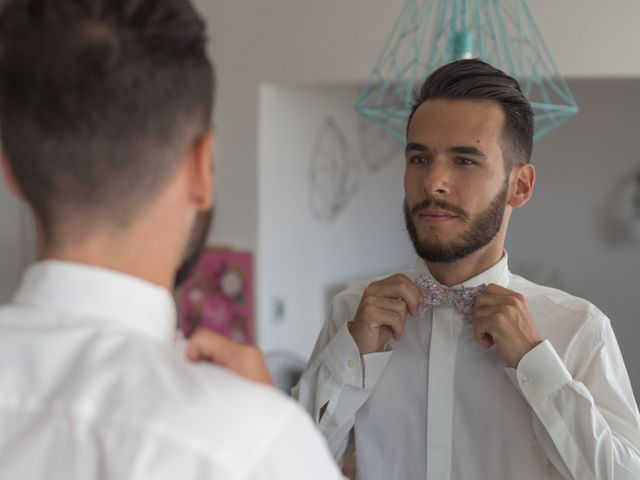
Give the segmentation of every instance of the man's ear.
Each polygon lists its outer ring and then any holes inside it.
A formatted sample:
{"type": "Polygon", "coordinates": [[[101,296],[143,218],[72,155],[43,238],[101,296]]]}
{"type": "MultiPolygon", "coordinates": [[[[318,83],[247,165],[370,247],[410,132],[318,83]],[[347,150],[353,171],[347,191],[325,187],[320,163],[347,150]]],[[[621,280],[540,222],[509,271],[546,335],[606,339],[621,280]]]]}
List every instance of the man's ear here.
{"type": "Polygon", "coordinates": [[[214,192],[214,179],[215,181],[213,152],[214,136],[213,132],[209,132],[197,138],[193,144],[188,158],[190,175],[190,192],[191,198],[196,206],[202,210],[207,210],[213,206],[214,192]]]}
{"type": "Polygon", "coordinates": [[[22,191],[18,185],[8,158],[3,151],[0,155],[0,163],[6,184],[9,190],[16,199],[26,201],[22,191]]]}
{"type": "Polygon", "coordinates": [[[526,204],[532,196],[536,178],[536,174],[535,167],[528,163],[517,166],[513,170],[511,176],[511,186],[508,204],[514,208],[519,208],[526,204]]]}

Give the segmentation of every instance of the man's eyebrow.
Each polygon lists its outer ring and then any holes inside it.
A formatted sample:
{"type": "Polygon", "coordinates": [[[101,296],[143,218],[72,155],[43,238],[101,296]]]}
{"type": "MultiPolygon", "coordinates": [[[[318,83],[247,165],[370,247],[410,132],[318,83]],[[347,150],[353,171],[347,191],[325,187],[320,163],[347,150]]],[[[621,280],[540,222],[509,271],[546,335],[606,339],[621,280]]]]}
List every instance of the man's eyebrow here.
{"type": "MultiPolygon", "coordinates": [[[[454,146],[449,148],[447,152],[452,153],[467,155],[471,155],[479,158],[484,159],[488,158],[487,154],[477,148],[473,146],[467,145],[463,145],[459,146],[454,146]]],[[[405,153],[411,151],[417,151],[425,153],[431,153],[431,149],[429,146],[417,143],[411,142],[406,145],[405,149],[405,153]]]]}
{"type": "Polygon", "coordinates": [[[418,151],[427,153],[431,152],[431,150],[428,146],[416,143],[408,143],[405,148],[405,153],[411,151],[418,151]]]}
{"type": "Polygon", "coordinates": [[[488,158],[487,154],[486,154],[480,150],[473,146],[456,146],[448,148],[448,153],[455,153],[467,155],[470,155],[484,159],[488,158]]]}

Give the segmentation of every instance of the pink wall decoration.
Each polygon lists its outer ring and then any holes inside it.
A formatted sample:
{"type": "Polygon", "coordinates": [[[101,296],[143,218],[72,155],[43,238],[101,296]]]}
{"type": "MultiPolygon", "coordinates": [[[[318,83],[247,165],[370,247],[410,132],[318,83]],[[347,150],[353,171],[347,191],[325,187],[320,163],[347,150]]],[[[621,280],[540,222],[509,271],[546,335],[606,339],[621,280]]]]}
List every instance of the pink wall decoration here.
{"type": "Polygon", "coordinates": [[[255,334],[253,310],[253,270],[252,253],[243,251],[235,251],[227,249],[210,248],[204,251],[189,279],[185,281],[179,295],[179,315],[184,334],[188,338],[198,325],[235,340],[253,344],[255,334]]]}

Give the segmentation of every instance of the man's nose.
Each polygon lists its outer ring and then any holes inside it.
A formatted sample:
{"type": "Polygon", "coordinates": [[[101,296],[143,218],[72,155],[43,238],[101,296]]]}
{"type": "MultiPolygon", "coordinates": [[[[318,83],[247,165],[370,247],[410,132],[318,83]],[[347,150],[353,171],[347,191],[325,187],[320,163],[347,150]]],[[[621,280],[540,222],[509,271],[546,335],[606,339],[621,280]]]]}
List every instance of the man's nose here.
{"type": "Polygon", "coordinates": [[[423,188],[425,192],[435,196],[448,194],[450,190],[450,172],[446,165],[439,162],[433,162],[429,167],[423,181],[423,188]]]}

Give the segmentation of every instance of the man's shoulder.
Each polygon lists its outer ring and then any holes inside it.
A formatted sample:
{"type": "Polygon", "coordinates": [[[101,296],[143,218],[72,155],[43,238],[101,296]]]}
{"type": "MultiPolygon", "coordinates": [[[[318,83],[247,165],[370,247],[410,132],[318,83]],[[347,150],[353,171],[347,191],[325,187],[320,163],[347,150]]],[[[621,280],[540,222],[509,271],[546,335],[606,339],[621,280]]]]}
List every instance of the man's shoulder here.
{"type": "Polygon", "coordinates": [[[583,298],[557,288],[538,284],[523,277],[512,273],[511,278],[510,287],[514,290],[523,293],[529,300],[544,300],[560,308],[582,313],[586,312],[593,314],[597,313],[602,314],[598,308],[591,302],[583,298]]]}
{"type": "MultiPolygon", "coordinates": [[[[123,409],[127,414],[137,417],[145,436],[171,442],[178,449],[208,460],[212,463],[235,469],[257,465],[265,460],[262,455],[275,447],[275,439],[284,437],[287,430],[291,430],[295,424],[305,420],[305,416],[296,403],[274,388],[248,381],[225,369],[209,363],[192,363],[185,360],[169,346],[148,345],[141,348],[151,361],[135,373],[136,377],[145,376],[139,389],[146,389],[144,400],[132,400],[133,391],[127,387],[120,393],[125,397],[123,409]]],[[[309,438],[298,438],[301,443],[309,438]]]]}
{"type": "MultiPolygon", "coordinates": [[[[29,401],[37,405],[41,398],[56,405],[52,412],[64,412],[65,419],[72,419],[76,429],[90,429],[92,437],[107,441],[114,438],[125,438],[142,446],[153,455],[168,455],[175,459],[203,462],[203,468],[220,473],[222,478],[232,478],[224,472],[247,472],[269,462],[265,455],[277,447],[296,449],[319,443],[311,422],[295,403],[275,389],[248,381],[222,368],[206,363],[191,363],[177,347],[118,326],[88,322],[53,328],[33,328],[20,321],[19,309],[0,309],[0,360],[12,360],[19,372],[23,365],[28,365],[29,371],[19,375],[6,373],[0,376],[0,386],[13,392],[29,392],[29,401]]],[[[114,449],[127,448],[122,442],[114,444],[114,449]]]]}
{"type": "Polygon", "coordinates": [[[177,429],[188,441],[185,447],[203,455],[207,455],[218,464],[223,463],[234,465],[249,472],[274,469],[281,469],[284,474],[294,467],[273,465],[275,456],[296,465],[308,463],[323,471],[328,472],[335,468],[327,452],[321,437],[308,415],[297,403],[274,388],[248,381],[220,367],[206,363],[181,363],[176,370],[182,377],[181,393],[176,399],[175,406],[179,406],[180,412],[168,401],[156,413],[169,429],[177,429]]]}
{"type": "Polygon", "coordinates": [[[154,390],[158,396],[156,400],[157,410],[150,406],[150,412],[167,421],[177,421],[177,425],[187,425],[195,432],[202,429],[206,433],[212,425],[220,434],[220,425],[231,426],[238,422],[248,435],[253,428],[257,430],[265,429],[287,416],[294,414],[295,404],[275,389],[245,379],[219,366],[206,362],[193,363],[188,361],[181,352],[170,345],[154,345],[150,343],[144,349],[150,360],[154,359],[154,364],[149,363],[137,374],[144,374],[148,380],[148,387],[154,390]]]}
{"type": "Polygon", "coordinates": [[[574,324],[573,331],[578,330],[585,326],[589,325],[597,329],[610,326],[610,322],[607,316],[596,306],[590,301],[557,288],[537,284],[521,276],[512,274],[511,277],[510,288],[524,295],[530,307],[538,313],[537,317],[543,322],[554,324],[559,321],[574,324]]]}

